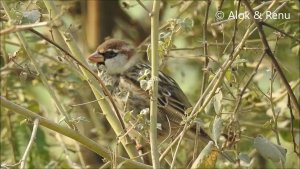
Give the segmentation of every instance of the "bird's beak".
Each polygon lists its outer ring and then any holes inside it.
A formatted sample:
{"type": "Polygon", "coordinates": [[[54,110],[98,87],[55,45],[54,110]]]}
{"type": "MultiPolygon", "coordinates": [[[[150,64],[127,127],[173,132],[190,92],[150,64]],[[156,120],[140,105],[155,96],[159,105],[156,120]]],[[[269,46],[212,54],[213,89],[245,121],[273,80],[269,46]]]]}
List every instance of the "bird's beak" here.
{"type": "Polygon", "coordinates": [[[104,61],[104,56],[100,54],[96,51],[97,52],[95,52],[88,57],[88,60],[92,63],[103,63],[104,61]]]}

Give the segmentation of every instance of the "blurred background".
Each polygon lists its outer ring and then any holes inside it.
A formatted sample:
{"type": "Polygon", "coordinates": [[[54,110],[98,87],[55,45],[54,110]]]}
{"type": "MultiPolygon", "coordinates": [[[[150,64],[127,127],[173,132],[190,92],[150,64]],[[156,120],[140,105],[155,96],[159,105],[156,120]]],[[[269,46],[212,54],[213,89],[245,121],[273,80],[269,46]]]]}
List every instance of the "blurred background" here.
{"type": "MultiPolygon", "coordinates": [[[[221,114],[224,121],[223,127],[224,137],[231,133],[235,138],[231,145],[225,145],[235,153],[244,153],[252,157],[251,168],[277,168],[281,165],[271,160],[264,158],[255,151],[252,140],[258,135],[262,135],[275,144],[278,134],[282,146],[287,149],[285,168],[293,168],[300,165],[299,158],[294,152],[295,142],[299,152],[300,130],[298,116],[294,122],[294,142],[290,131],[291,125],[291,116],[287,104],[287,98],[285,88],[270,61],[265,57],[258,70],[257,74],[246,90],[240,110],[238,122],[232,122],[231,115],[235,107],[240,89],[244,86],[254,70],[263,51],[263,46],[256,30],[247,40],[237,59],[227,72],[220,88],[221,94],[214,99],[200,115],[197,122],[210,132],[215,114],[221,114]],[[272,92],[273,102],[268,100],[272,92]],[[273,111],[278,113],[274,121],[273,111]]],[[[203,72],[207,72],[207,85],[224,61],[229,57],[232,47],[231,41],[234,33],[234,20],[222,22],[215,17],[217,11],[223,11],[226,20],[231,11],[237,10],[237,1],[211,1],[207,17],[207,31],[204,31],[205,23],[205,15],[208,4],[206,0],[192,1],[181,0],[175,1],[162,0],[160,12],[160,36],[161,70],[171,76],[178,83],[194,106],[201,95],[203,72]],[[210,61],[205,68],[204,46],[207,42],[207,54],[210,61]]],[[[147,61],[147,51],[150,41],[150,19],[149,14],[136,0],[92,0],[82,1],[78,0],[58,1],[53,1],[59,12],[59,17],[53,17],[42,0],[18,1],[5,1],[9,6],[13,19],[9,21],[4,10],[1,6],[1,32],[9,29],[12,25],[33,24],[43,22],[51,22],[46,26],[33,28],[59,44],[64,48],[69,49],[56,34],[56,29],[60,29],[62,24],[66,24],[65,36],[73,36],[83,55],[87,56],[92,52],[107,38],[114,38],[126,40],[137,47],[143,58],[147,61]]],[[[81,133],[91,138],[114,152],[118,150],[123,155],[121,146],[117,146],[116,136],[102,113],[86,80],[81,78],[78,66],[60,50],[29,31],[25,30],[22,33],[40,68],[46,76],[48,82],[73,121],[78,127],[81,133]]],[[[1,95],[18,104],[62,125],[66,125],[63,116],[58,111],[48,90],[41,81],[32,62],[27,56],[25,51],[14,31],[1,33],[1,95]]],[[[102,157],[84,148],[65,137],[47,129],[39,128],[34,145],[31,151],[27,164],[28,168],[98,168],[106,162],[102,157]]],[[[27,145],[31,134],[32,124],[19,115],[1,107],[1,164],[16,164],[21,157],[27,145]]],[[[298,100],[300,99],[299,90],[299,57],[300,51],[299,43],[269,28],[264,28],[269,44],[293,89],[298,100]]],[[[271,19],[266,22],[287,33],[294,37],[299,39],[299,1],[273,1],[252,0],[251,5],[261,11],[279,9],[280,13],[290,13],[290,19],[271,19]]],[[[193,144],[184,143],[178,154],[177,165],[181,167],[187,167],[193,157],[193,144]]],[[[238,20],[235,42],[238,44],[251,24],[251,20],[238,20]]],[[[215,166],[219,168],[243,168],[250,164],[236,166],[220,160],[215,166]]],[[[141,1],[147,9],[151,10],[153,1],[149,0],[141,1]]],[[[243,4],[240,10],[245,11],[243,4]]]]}

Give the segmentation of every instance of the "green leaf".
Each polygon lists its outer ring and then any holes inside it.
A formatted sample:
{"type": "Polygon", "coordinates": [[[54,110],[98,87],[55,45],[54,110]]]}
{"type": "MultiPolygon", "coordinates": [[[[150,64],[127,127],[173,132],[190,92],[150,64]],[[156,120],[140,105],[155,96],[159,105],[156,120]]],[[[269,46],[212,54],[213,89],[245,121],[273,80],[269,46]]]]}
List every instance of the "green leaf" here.
{"type": "Polygon", "coordinates": [[[230,82],[231,82],[232,77],[232,73],[230,69],[228,69],[225,74],[225,76],[229,83],[230,82]]]}
{"type": "Polygon", "coordinates": [[[125,122],[128,123],[129,123],[129,122],[132,118],[132,112],[134,111],[129,111],[125,113],[123,117],[125,122]]]}

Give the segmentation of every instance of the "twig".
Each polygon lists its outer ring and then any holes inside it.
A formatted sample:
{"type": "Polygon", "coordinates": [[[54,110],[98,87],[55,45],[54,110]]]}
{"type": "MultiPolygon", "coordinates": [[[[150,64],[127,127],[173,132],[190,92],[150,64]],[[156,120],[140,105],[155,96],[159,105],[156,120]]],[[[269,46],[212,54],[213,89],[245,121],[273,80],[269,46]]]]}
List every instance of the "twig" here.
{"type": "Polygon", "coordinates": [[[246,89],[252,80],[254,76],[255,76],[262,61],[265,55],[265,53],[263,53],[255,69],[247,81],[245,85],[241,91],[240,91],[236,106],[235,107],[233,113],[232,113],[235,118],[236,118],[238,110],[241,104],[243,95],[246,90],[246,89]]]}
{"type": "Polygon", "coordinates": [[[273,99],[273,84],[276,76],[276,72],[274,71],[274,67],[272,64],[271,69],[273,70],[271,70],[272,72],[270,80],[270,94],[268,99],[270,103],[271,111],[272,111],[273,123],[274,125],[272,129],[275,134],[277,143],[279,145],[281,145],[280,138],[278,130],[278,120],[279,112],[275,111],[273,99]]]}
{"type": "Polygon", "coordinates": [[[9,33],[13,33],[19,31],[25,30],[37,27],[48,26],[49,24],[49,22],[41,22],[32,24],[20,25],[14,25],[10,27],[0,31],[0,35],[8,34],[9,33]]]}
{"type": "Polygon", "coordinates": [[[59,133],[55,133],[55,137],[59,143],[61,148],[63,149],[64,155],[68,164],[70,168],[78,169],[79,168],[85,167],[85,165],[79,166],[80,165],[76,163],[72,161],[72,160],[69,153],[67,148],[60,134],[59,133]]]}
{"type": "Polygon", "coordinates": [[[288,107],[290,112],[291,120],[291,125],[290,130],[292,138],[294,151],[298,157],[300,157],[299,144],[298,146],[295,139],[294,130],[294,121],[295,119],[293,114],[291,105],[289,96],[288,98],[288,107]],[[297,149],[298,147],[298,151],[297,149]]]}
{"type": "MultiPolygon", "coordinates": [[[[238,19],[236,17],[235,19],[234,30],[233,35],[231,40],[232,44],[232,50],[230,56],[233,56],[235,49],[236,45],[235,47],[236,39],[236,35],[238,27],[237,28],[238,23],[238,19]]],[[[239,15],[240,7],[240,0],[238,0],[237,12],[239,15]]]]}
{"type": "Polygon", "coordinates": [[[280,33],[285,35],[286,36],[299,43],[300,43],[300,40],[283,31],[267,23],[263,21],[262,23],[261,21],[261,24],[275,30],[275,31],[280,32],[280,33]]]}
{"type": "MultiPolygon", "coordinates": [[[[268,2],[263,2],[259,5],[253,8],[255,11],[256,11],[262,8],[267,5],[274,3],[276,1],[266,1],[268,2]]],[[[224,23],[234,21],[232,20],[236,20],[233,18],[229,18],[231,19],[228,19],[212,23],[211,26],[217,26],[224,23]]],[[[218,7],[218,11],[222,10],[220,9],[222,8],[218,7]]],[[[288,2],[285,0],[283,1],[279,1],[282,2],[288,2]]]]}
{"type": "MultiPolygon", "coordinates": [[[[265,124],[264,126],[265,121],[260,122],[258,121],[252,122],[240,120],[241,121],[239,121],[241,125],[243,125],[253,127],[257,127],[258,129],[262,129],[262,130],[266,128],[265,124]]],[[[288,128],[278,128],[278,130],[286,132],[290,131],[290,129],[288,128]]],[[[293,131],[297,132],[300,132],[300,129],[296,129],[293,131]]]]}
{"type": "MultiPolygon", "coordinates": [[[[22,33],[20,32],[16,32],[17,35],[19,40],[23,47],[27,55],[27,56],[31,61],[34,66],[35,70],[37,71],[41,81],[42,81],[43,84],[47,89],[49,93],[53,99],[57,108],[60,113],[66,117],[65,119],[66,119],[65,121],[71,128],[76,129],[76,126],[70,122],[70,117],[68,113],[65,110],[63,106],[59,100],[56,94],[51,87],[48,82],[46,76],[43,72],[39,66],[37,62],[33,57],[33,55],[22,33]]],[[[5,1],[1,1],[3,7],[9,19],[12,20],[12,15],[8,6],[5,1]]],[[[29,28],[29,30],[34,30],[31,28],[29,28]]]]}
{"type": "MultiPolygon", "coordinates": [[[[284,90],[286,88],[284,87],[283,86],[284,89],[279,89],[279,91],[282,91],[278,93],[282,93],[281,94],[273,99],[273,102],[277,102],[284,98],[287,94],[287,92],[288,91],[284,90]]],[[[293,90],[298,86],[300,85],[300,80],[299,78],[296,82],[292,83],[290,83],[292,90],[293,90]]],[[[253,106],[258,107],[266,106],[266,102],[258,102],[260,103],[255,103],[255,105],[253,106]]]]}
{"type": "MultiPolygon", "coordinates": [[[[113,128],[114,130],[117,134],[118,135],[126,130],[124,123],[112,98],[106,87],[100,78],[86,66],[76,58],[67,51],[65,50],[56,43],[51,40],[33,29],[27,29],[30,31],[36,34],[55,46],[66,54],[74,60],[77,64],[81,66],[83,72],[85,76],[91,78],[93,75],[99,83],[102,88],[102,90],[99,89],[98,84],[92,78],[89,82],[89,83],[92,87],[93,92],[98,100],[102,99],[102,95],[98,94],[101,92],[98,92],[103,90],[103,91],[106,96],[108,96],[108,98],[112,104],[114,109],[115,109],[115,113],[114,113],[110,113],[112,111],[108,108],[110,107],[105,100],[99,103],[101,108],[105,112],[110,112],[106,113],[106,117],[109,122],[109,123],[114,125],[113,128]],[[118,116],[118,122],[115,120],[115,114],[118,116]],[[119,128],[118,123],[119,121],[121,126],[119,128]],[[90,74],[85,74],[87,72],[91,74],[91,76],[88,75],[90,74]],[[94,90],[97,89],[99,90],[94,90]]],[[[129,142],[130,139],[127,136],[125,140],[121,140],[123,145],[130,157],[134,157],[138,155],[134,147],[129,142]]],[[[79,52],[78,48],[74,47],[74,43],[67,42],[72,52],[76,54],[77,57],[79,52]]],[[[61,15],[61,14],[56,15],[56,17],[62,16],[61,15]]],[[[1,18],[1,20],[8,21],[5,19],[1,18]]],[[[52,3],[48,1],[43,1],[48,3],[52,3]]]]}
{"type": "Polygon", "coordinates": [[[59,45],[57,43],[46,37],[37,31],[33,29],[29,29],[29,31],[37,35],[43,39],[50,43],[59,49],[67,55],[74,61],[79,65],[82,67],[92,75],[100,84],[102,88],[105,95],[108,96],[109,99],[119,119],[121,124],[122,124],[123,129],[126,130],[125,125],[122,119],[117,107],[114,102],[110,93],[101,79],[92,71],[85,65],[82,63],[75,57],[66,50],[64,49],[59,45]]]}
{"type": "Polygon", "coordinates": [[[20,161],[20,167],[21,169],[25,169],[26,160],[28,156],[30,151],[35,139],[39,123],[39,118],[37,118],[35,119],[33,124],[34,124],[30,140],[22,157],[20,161]]]}
{"type": "Polygon", "coordinates": [[[262,28],[262,23],[258,20],[254,18],[254,12],[249,3],[247,0],[243,0],[243,2],[248,10],[249,10],[251,18],[255,23],[259,33],[259,35],[262,41],[265,51],[267,55],[271,60],[280,77],[284,84],[286,88],[291,99],[291,102],[295,110],[295,113],[297,113],[299,117],[300,115],[300,107],[294,94],[283,72],[280,66],[271,50],[267,40],[266,37],[266,36],[262,28]]]}
{"type": "Polygon", "coordinates": [[[7,169],[14,168],[20,165],[21,161],[17,162],[19,163],[11,164],[6,164],[2,162],[1,161],[1,166],[0,167],[3,168],[7,169]]]}
{"type": "Polygon", "coordinates": [[[205,107],[213,97],[214,93],[217,89],[221,82],[221,81],[225,75],[226,71],[231,65],[234,61],[234,60],[238,55],[245,43],[247,38],[252,34],[255,25],[253,23],[247,30],[244,35],[239,44],[236,48],[234,54],[233,52],[233,57],[228,58],[223,64],[222,66],[218,71],[207,87],[205,91],[202,95],[198,100],[189,116],[187,118],[187,122],[184,126],[184,127],[181,134],[179,134],[161,155],[160,160],[164,158],[171,149],[171,148],[180,138],[184,136],[183,132],[184,133],[192,126],[187,127],[187,123],[193,120],[196,116],[197,118],[198,113],[203,111],[205,107]],[[200,102],[205,98],[207,99],[204,101],[202,106],[200,108],[200,102]]]}
{"type": "Polygon", "coordinates": [[[109,161],[105,163],[101,166],[100,167],[99,169],[104,169],[111,168],[111,161],[109,161]]]}
{"type": "MultiPolygon", "coordinates": [[[[276,8],[273,12],[274,13],[276,13],[281,9],[288,3],[286,2],[283,3],[276,8]]],[[[267,11],[271,9],[274,4],[275,6],[275,2],[277,1],[272,1],[271,5],[268,7],[262,15],[263,17],[265,15],[267,11]]],[[[257,26],[256,28],[252,30],[251,34],[257,30],[257,26]]],[[[268,19],[266,18],[262,21],[266,21],[268,19]]],[[[253,9],[255,10],[254,7],[253,9]]]]}
{"type": "MultiPolygon", "coordinates": [[[[212,1],[208,0],[206,6],[205,16],[203,30],[203,41],[204,45],[203,50],[203,54],[205,58],[205,62],[203,66],[203,73],[201,85],[201,90],[200,94],[202,95],[206,87],[208,77],[208,73],[207,68],[209,63],[208,48],[208,38],[207,40],[208,32],[207,27],[209,10],[210,8],[211,2],[212,1]]],[[[198,138],[200,125],[197,122],[196,131],[196,135],[194,143],[194,145],[193,160],[194,160],[198,153],[198,138]]],[[[222,6],[223,2],[222,0],[220,7],[222,6]]],[[[199,104],[202,105],[202,102],[199,104]]]]}
{"type": "MultiPolygon", "coordinates": [[[[151,36],[149,36],[143,40],[137,48],[138,51],[149,41],[151,36]]],[[[178,14],[176,17],[173,18],[179,18],[183,13],[184,15],[184,12],[188,11],[187,9],[191,7],[194,2],[192,2],[188,4],[186,8],[179,13],[178,14]]],[[[171,22],[168,22],[163,25],[159,27],[159,31],[164,29],[168,27],[170,23],[171,22]]]]}
{"type": "MultiPolygon", "coordinates": [[[[205,58],[205,61],[203,69],[207,69],[208,63],[209,65],[208,48],[207,36],[208,34],[207,28],[208,16],[209,10],[211,2],[212,1],[208,0],[207,3],[207,7],[206,7],[204,23],[203,30],[203,41],[204,43],[203,54],[205,58]]],[[[204,70],[203,74],[202,83],[201,92],[200,92],[202,96],[202,92],[203,94],[205,87],[206,89],[206,83],[208,75],[206,70],[205,72],[204,70]]],[[[202,103],[201,101],[200,106],[202,103]]]]}
{"type": "Polygon", "coordinates": [[[219,12],[221,10],[223,6],[224,0],[221,0],[220,4],[217,9],[218,9],[219,12]]]}
{"type": "Polygon", "coordinates": [[[157,115],[158,109],[157,105],[158,101],[158,82],[159,60],[158,46],[159,36],[159,18],[160,4],[160,0],[154,0],[151,15],[151,68],[151,77],[152,85],[150,93],[150,139],[151,155],[153,167],[155,169],[160,169],[159,156],[157,138],[157,115]]]}
{"type": "Polygon", "coordinates": [[[7,114],[7,122],[8,132],[9,130],[8,138],[11,143],[10,146],[11,146],[12,156],[13,156],[12,159],[13,161],[11,162],[15,163],[17,160],[16,161],[16,157],[17,151],[16,153],[17,144],[16,146],[17,141],[14,139],[18,139],[13,137],[12,138],[12,133],[14,133],[14,129],[12,125],[12,118],[11,116],[12,112],[8,111],[7,114]]]}
{"type": "Polygon", "coordinates": [[[146,10],[147,11],[149,15],[151,15],[151,11],[139,0],[136,0],[142,8],[146,10]]]}
{"type": "Polygon", "coordinates": [[[91,101],[83,103],[70,105],[70,107],[74,107],[81,106],[92,103],[100,101],[98,100],[94,100],[92,101],[91,101]]]}
{"type": "MultiPolygon", "coordinates": [[[[94,141],[83,135],[82,135],[75,131],[69,128],[59,125],[58,124],[47,119],[39,115],[12,102],[8,100],[4,97],[0,95],[0,99],[1,107],[2,107],[6,108],[14,112],[22,115],[28,118],[35,119],[39,119],[39,124],[49,129],[73,139],[86,147],[90,150],[100,155],[101,156],[110,160],[111,158],[110,154],[111,152],[94,141]]],[[[118,156],[117,158],[118,162],[124,162],[124,166],[130,168],[151,169],[152,167],[136,161],[134,161],[130,159],[118,156]]]]}
{"type": "MultiPolygon", "coordinates": [[[[171,169],[174,168],[175,163],[176,159],[175,161],[179,148],[180,144],[183,139],[183,137],[185,133],[181,132],[179,136],[180,136],[176,147],[175,151],[173,155],[173,159],[170,167],[171,169]]],[[[185,126],[186,128],[189,126],[185,126]]]]}

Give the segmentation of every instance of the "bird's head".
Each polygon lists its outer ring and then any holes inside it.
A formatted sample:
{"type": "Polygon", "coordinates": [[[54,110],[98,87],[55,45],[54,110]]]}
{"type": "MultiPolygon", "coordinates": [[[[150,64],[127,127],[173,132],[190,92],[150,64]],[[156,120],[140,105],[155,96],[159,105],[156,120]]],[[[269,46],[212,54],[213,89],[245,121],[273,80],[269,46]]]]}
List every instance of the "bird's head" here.
{"type": "Polygon", "coordinates": [[[118,74],[122,73],[132,66],[133,58],[135,51],[133,47],[131,45],[124,41],[115,39],[109,39],[104,42],[100,45],[98,47],[96,51],[88,57],[88,60],[93,63],[96,63],[98,67],[98,65],[105,65],[107,72],[111,74],[118,74]]]}

